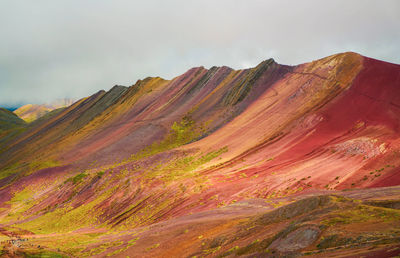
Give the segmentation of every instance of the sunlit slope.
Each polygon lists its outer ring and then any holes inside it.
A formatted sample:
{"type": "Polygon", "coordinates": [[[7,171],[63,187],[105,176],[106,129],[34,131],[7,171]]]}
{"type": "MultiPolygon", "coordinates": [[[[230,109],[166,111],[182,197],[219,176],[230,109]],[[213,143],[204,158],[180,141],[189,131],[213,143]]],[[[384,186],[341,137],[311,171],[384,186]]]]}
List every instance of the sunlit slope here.
{"type": "MultiPolygon", "coordinates": [[[[229,174],[238,176],[243,173],[260,177],[251,184],[245,178],[241,182],[255,195],[261,197],[274,193],[287,194],[295,189],[320,188],[342,188],[396,185],[400,183],[399,170],[399,133],[400,117],[399,102],[400,90],[399,81],[400,75],[399,66],[367,58],[351,53],[346,53],[299,66],[276,83],[244,112],[230,123],[207,138],[187,146],[185,148],[213,149],[217,146],[227,146],[230,151],[222,155],[222,160],[227,162],[219,165],[215,172],[225,176],[229,174]],[[255,188],[253,183],[260,186],[255,188]]],[[[233,187],[227,185],[227,191],[233,187]]],[[[241,187],[236,182],[234,187],[241,187]]]]}

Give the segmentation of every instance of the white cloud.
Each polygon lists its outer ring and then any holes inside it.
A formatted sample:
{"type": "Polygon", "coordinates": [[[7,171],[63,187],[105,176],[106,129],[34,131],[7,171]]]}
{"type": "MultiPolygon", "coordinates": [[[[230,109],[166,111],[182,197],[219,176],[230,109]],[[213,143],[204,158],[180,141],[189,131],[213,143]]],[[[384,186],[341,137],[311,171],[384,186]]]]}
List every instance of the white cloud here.
{"type": "Polygon", "coordinates": [[[24,0],[1,0],[0,8],[0,106],[28,102],[34,103],[47,102],[57,98],[70,97],[76,98],[92,94],[100,89],[108,89],[115,84],[130,85],[138,79],[150,76],[174,77],[195,66],[227,65],[237,69],[252,66],[270,57],[284,64],[298,64],[339,52],[352,50],[374,58],[400,63],[400,2],[396,0],[355,0],[351,1],[287,0],[265,1],[259,0],[202,0],[148,0],[144,1],[120,0],[87,0],[83,1],[71,0],[24,0]]]}

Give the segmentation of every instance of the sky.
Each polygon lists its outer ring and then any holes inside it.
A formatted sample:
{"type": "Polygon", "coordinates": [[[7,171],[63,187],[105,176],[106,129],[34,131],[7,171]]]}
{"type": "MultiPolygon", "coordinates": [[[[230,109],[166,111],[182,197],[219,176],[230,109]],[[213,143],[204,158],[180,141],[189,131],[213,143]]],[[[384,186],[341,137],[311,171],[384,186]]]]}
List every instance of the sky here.
{"type": "Polygon", "coordinates": [[[330,1],[312,0],[105,0],[0,0],[0,106],[7,107],[31,103],[48,103],[61,98],[79,99],[103,89],[107,90],[116,84],[130,86],[138,80],[150,76],[157,76],[170,79],[183,73],[191,67],[202,66],[206,67],[226,65],[236,69],[252,67],[272,56],[278,63],[294,65],[307,62],[339,52],[352,51],[371,57],[400,64],[400,0],[334,0],[330,1]]]}

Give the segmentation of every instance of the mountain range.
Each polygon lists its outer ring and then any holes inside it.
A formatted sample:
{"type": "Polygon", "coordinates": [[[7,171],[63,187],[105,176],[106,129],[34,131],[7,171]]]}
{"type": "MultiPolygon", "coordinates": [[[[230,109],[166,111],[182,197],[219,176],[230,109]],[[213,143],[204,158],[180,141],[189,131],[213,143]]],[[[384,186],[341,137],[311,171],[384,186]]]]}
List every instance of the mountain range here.
{"type": "Polygon", "coordinates": [[[391,257],[400,253],[400,65],[373,59],[351,52],[345,52],[295,66],[283,65],[269,59],[250,69],[235,70],[228,67],[196,67],[170,80],[157,77],[148,77],[128,87],[117,85],[107,91],[101,90],[92,95],[72,103],[66,101],[60,106],[24,106],[13,112],[0,108],[0,244],[3,256],[106,257],[273,257],[306,255],[312,257],[391,257]]]}

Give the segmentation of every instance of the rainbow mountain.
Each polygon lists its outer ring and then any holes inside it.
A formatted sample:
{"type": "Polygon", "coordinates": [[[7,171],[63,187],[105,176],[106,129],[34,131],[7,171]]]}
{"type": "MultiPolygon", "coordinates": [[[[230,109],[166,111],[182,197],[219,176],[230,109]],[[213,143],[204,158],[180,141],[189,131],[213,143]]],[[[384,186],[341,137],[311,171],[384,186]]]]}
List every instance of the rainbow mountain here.
{"type": "Polygon", "coordinates": [[[339,256],[348,257],[367,255],[374,257],[389,257],[400,253],[400,66],[347,52],[295,66],[281,65],[269,59],[250,69],[236,70],[226,67],[196,67],[171,80],[150,76],[128,87],[116,85],[108,91],[101,90],[66,107],[55,110],[28,124],[10,112],[0,112],[0,244],[3,256],[88,257],[270,257],[307,255],[313,257],[339,256]]]}

